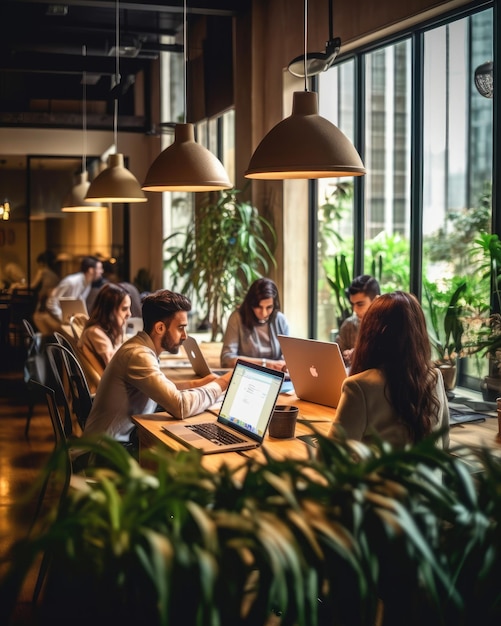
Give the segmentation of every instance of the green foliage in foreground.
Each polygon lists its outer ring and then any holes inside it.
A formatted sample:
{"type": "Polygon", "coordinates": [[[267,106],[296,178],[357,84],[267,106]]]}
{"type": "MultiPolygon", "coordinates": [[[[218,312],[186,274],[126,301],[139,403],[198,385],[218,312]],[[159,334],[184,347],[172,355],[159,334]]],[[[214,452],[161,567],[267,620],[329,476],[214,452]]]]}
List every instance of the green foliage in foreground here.
{"type": "MultiPolygon", "coordinates": [[[[384,625],[492,625],[501,623],[501,561],[500,557],[501,461],[486,449],[471,450],[471,457],[482,471],[473,475],[459,458],[436,448],[432,439],[405,450],[394,450],[382,443],[370,447],[354,442],[334,442],[317,434],[318,447],[307,461],[272,460],[259,464],[243,457],[240,468],[223,467],[218,474],[204,470],[197,452],[175,454],[157,451],[149,459],[153,469],[143,469],[114,441],[83,440],[77,445],[95,451],[108,465],[88,470],[87,482],[70,492],[31,537],[16,546],[13,563],[0,588],[0,623],[8,624],[8,608],[35,557],[45,549],[53,557],[42,609],[42,623],[55,623],[71,614],[71,624],[130,624],[204,626],[266,625],[272,616],[284,625],[324,626],[374,625],[378,606],[384,605],[384,625]]],[[[47,472],[58,466],[57,454],[51,460],[47,472]]]]}

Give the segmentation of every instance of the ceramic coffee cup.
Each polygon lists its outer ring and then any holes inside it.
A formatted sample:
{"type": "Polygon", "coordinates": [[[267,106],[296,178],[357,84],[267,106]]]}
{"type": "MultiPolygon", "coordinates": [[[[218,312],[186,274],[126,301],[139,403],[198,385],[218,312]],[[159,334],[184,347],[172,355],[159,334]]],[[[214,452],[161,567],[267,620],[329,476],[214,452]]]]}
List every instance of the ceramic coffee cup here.
{"type": "Polygon", "coordinates": [[[269,436],[276,438],[287,439],[294,438],[295,434],[295,430],[298,413],[298,407],[285,405],[276,405],[269,427],[269,436]]]}

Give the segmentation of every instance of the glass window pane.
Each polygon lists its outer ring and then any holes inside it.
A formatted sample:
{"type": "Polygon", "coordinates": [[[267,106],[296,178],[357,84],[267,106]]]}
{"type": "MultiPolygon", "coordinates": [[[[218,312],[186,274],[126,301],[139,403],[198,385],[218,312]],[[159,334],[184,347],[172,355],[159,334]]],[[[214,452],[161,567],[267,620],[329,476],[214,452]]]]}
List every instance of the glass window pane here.
{"type": "Polygon", "coordinates": [[[492,58],[492,11],[488,10],[450,23],[424,33],[424,91],[423,96],[424,118],[423,245],[423,303],[434,342],[434,358],[459,365],[459,383],[478,388],[477,378],[486,374],[487,360],[472,356],[463,358],[462,344],[472,336],[468,329],[478,320],[478,316],[488,316],[489,280],[483,280],[471,252],[480,233],[491,230],[492,99],[483,97],[476,89],[473,78],[475,67],[492,58]],[[444,325],[444,315],[451,297],[463,282],[468,285],[460,300],[459,320],[465,330],[459,341],[447,340],[444,325]],[[437,322],[432,324],[432,312],[437,315],[437,322]]]}
{"type": "MultiPolygon", "coordinates": [[[[318,277],[316,310],[317,320],[317,338],[321,340],[333,339],[342,321],[351,311],[346,308],[349,304],[344,297],[344,289],[350,281],[353,268],[353,178],[318,179],[318,206],[317,210],[318,226],[318,277]],[[344,261],[349,274],[350,279],[343,278],[344,261]]],[[[331,68],[319,76],[319,113],[340,128],[349,139],[353,141],[354,117],[354,62],[351,60],[331,68]]]]}
{"type": "Polygon", "coordinates": [[[398,289],[409,290],[410,262],[409,252],[410,216],[410,134],[411,112],[411,43],[408,39],[396,44],[382,48],[365,55],[366,98],[365,105],[365,141],[366,149],[365,164],[367,171],[365,178],[365,247],[364,272],[375,276],[379,281],[383,292],[398,289]]]}

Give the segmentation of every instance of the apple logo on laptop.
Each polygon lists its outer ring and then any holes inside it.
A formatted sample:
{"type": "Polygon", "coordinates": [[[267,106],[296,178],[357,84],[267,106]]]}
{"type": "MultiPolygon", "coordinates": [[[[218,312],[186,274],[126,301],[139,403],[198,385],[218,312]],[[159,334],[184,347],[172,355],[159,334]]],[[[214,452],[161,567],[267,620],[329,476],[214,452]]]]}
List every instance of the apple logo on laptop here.
{"type": "Polygon", "coordinates": [[[311,375],[315,378],[318,377],[318,373],[317,368],[313,365],[311,365],[309,370],[311,375]]]}

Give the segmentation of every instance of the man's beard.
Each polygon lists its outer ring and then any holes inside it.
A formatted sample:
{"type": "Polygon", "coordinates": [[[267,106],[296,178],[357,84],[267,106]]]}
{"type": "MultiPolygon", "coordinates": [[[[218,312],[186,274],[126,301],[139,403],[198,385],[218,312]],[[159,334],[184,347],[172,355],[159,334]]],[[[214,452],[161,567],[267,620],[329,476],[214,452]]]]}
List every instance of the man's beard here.
{"type": "Polygon", "coordinates": [[[179,351],[180,344],[173,344],[171,340],[170,335],[168,329],[163,334],[161,342],[161,346],[163,350],[172,354],[177,354],[179,351]]]}

